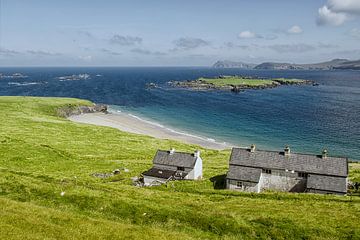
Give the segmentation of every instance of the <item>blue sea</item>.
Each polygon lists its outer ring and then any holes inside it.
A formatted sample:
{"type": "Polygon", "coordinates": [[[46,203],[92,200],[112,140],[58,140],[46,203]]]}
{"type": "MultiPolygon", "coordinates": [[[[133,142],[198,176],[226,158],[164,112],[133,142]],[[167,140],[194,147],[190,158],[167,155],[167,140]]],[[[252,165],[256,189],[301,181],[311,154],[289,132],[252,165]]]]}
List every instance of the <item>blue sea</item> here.
{"type": "Polygon", "coordinates": [[[0,95],[50,96],[83,98],[99,103],[109,104],[113,109],[130,113],[144,119],[155,122],[176,130],[230,144],[245,146],[255,143],[259,149],[281,150],[288,144],[294,152],[320,153],[323,148],[327,148],[330,155],[345,156],[353,160],[360,160],[360,71],[290,71],[222,69],[191,67],[172,67],[94,68],[0,68],[0,72],[3,76],[19,73],[29,76],[25,78],[14,78],[4,77],[0,78],[0,95]],[[276,88],[261,90],[249,90],[238,93],[220,91],[202,92],[170,88],[166,82],[173,80],[192,80],[203,76],[210,77],[235,74],[262,77],[279,77],[315,80],[320,86],[283,86],[276,88]],[[89,78],[75,79],[59,79],[59,77],[79,74],[89,74],[89,78]],[[159,86],[154,89],[146,89],[146,84],[152,82],[159,86]]]}

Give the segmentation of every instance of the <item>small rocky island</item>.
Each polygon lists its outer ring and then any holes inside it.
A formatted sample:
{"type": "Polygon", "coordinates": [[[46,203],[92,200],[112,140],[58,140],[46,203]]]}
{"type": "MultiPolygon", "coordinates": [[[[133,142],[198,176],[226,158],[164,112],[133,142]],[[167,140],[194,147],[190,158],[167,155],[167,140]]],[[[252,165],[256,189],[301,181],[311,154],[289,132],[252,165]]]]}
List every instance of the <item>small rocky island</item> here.
{"type": "Polygon", "coordinates": [[[253,77],[245,76],[225,76],[221,75],[214,78],[205,78],[203,77],[196,80],[180,81],[170,81],[168,85],[179,88],[183,88],[202,91],[203,90],[227,90],[235,92],[239,92],[248,89],[261,89],[272,88],[277,87],[283,85],[318,85],[314,82],[309,80],[296,79],[276,78],[269,79],[253,77]]]}

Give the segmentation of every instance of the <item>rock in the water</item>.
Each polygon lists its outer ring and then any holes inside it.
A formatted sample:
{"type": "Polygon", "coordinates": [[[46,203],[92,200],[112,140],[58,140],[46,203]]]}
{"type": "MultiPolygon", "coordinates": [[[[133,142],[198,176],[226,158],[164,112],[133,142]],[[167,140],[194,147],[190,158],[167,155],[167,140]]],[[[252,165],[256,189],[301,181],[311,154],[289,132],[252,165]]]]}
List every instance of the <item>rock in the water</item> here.
{"type": "Polygon", "coordinates": [[[150,83],[146,84],[146,89],[151,89],[159,87],[156,85],[158,84],[153,83],[150,83]]]}

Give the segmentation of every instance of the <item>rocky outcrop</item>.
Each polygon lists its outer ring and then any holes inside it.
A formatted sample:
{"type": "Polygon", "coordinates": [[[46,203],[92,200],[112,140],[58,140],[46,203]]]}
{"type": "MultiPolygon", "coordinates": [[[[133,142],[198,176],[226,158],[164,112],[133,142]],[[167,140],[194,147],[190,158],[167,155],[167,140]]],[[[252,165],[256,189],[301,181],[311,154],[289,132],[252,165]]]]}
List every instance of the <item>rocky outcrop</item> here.
{"type": "Polygon", "coordinates": [[[108,106],[104,104],[95,104],[91,106],[78,106],[70,105],[62,107],[57,110],[57,114],[58,116],[66,118],[73,115],[78,115],[86,113],[93,113],[97,112],[108,113],[108,106]]]}

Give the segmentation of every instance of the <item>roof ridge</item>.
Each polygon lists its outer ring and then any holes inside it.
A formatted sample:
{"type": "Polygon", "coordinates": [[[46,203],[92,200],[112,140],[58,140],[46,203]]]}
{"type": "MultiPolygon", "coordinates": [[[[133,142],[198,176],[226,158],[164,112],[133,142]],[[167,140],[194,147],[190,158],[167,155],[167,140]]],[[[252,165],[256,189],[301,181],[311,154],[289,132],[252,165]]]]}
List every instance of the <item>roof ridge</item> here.
{"type": "MultiPolygon", "coordinates": [[[[185,154],[192,155],[195,153],[184,152],[182,151],[177,151],[175,150],[174,154],[177,153],[185,154]]],[[[170,150],[164,150],[158,149],[158,151],[165,152],[170,152],[170,150]]]]}
{"type": "MultiPolygon", "coordinates": [[[[301,155],[310,156],[319,157],[320,159],[321,154],[302,153],[296,152],[291,152],[290,157],[292,154],[301,155]]],[[[285,151],[268,150],[258,149],[257,148],[255,152],[259,151],[262,152],[269,152],[278,153],[282,153],[285,151]]],[[[348,158],[344,156],[337,156],[331,155],[333,156],[328,156],[327,159],[332,158],[344,159],[348,160],[348,158]]],[[[241,147],[233,147],[232,149],[249,150],[249,148],[241,147]]]]}

